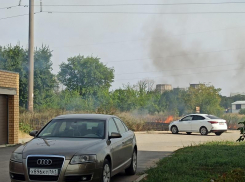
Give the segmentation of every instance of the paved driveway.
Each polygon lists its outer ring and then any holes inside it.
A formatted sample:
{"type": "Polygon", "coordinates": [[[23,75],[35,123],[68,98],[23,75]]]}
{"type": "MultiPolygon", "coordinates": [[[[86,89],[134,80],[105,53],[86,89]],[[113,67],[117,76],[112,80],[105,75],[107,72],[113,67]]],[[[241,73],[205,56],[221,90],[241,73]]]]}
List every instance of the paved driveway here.
{"type": "MultiPolygon", "coordinates": [[[[151,166],[154,166],[156,161],[171,154],[174,151],[178,149],[192,144],[196,144],[203,143],[209,141],[221,141],[226,140],[235,141],[239,136],[239,131],[230,131],[227,133],[225,133],[220,136],[215,136],[214,134],[210,134],[207,136],[202,136],[199,134],[186,135],[185,133],[176,135],[174,135],[169,132],[136,133],[137,140],[138,146],[138,172],[140,173],[142,172],[151,166]]],[[[8,164],[11,153],[16,147],[7,147],[5,148],[0,148],[0,181],[6,182],[10,182],[8,172],[8,164]]],[[[130,182],[135,180],[139,176],[127,176],[122,172],[112,178],[112,182],[130,182]]]]}

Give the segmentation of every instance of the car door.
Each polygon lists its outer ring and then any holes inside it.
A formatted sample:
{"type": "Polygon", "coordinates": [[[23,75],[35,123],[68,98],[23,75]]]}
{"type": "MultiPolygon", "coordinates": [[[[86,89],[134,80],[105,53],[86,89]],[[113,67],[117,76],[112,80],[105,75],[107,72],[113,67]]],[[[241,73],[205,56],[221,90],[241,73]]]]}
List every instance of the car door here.
{"type": "Polygon", "coordinates": [[[134,131],[129,130],[125,123],[121,120],[121,121],[124,126],[126,130],[125,134],[125,138],[123,142],[123,146],[126,147],[126,151],[127,149],[126,154],[127,158],[125,159],[127,160],[131,159],[133,151],[134,145],[133,141],[135,136],[133,132],[134,131]]]}
{"type": "Polygon", "coordinates": [[[191,131],[192,130],[191,126],[191,122],[193,117],[192,115],[189,115],[183,118],[179,121],[178,126],[177,126],[179,131],[191,131]]]}
{"type": "Polygon", "coordinates": [[[115,121],[120,133],[122,136],[122,145],[121,154],[122,154],[121,156],[123,161],[122,164],[123,164],[131,158],[132,152],[129,152],[129,146],[130,148],[129,142],[130,138],[127,132],[125,127],[120,119],[116,118],[113,118],[115,121]]]}
{"type": "MultiPolygon", "coordinates": [[[[112,170],[119,167],[123,161],[122,156],[121,157],[120,153],[122,149],[122,139],[120,138],[114,138],[109,140],[111,141],[109,148],[110,147],[111,154],[112,158],[112,170]]],[[[119,131],[116,125],[114,120],[113,119],[112,117],[108,122],[108,125],[109,137],[113,131],[114,132],[119,133],[119,131]]]]}
{"type": "Polygon", "coordinates": [[[202,124],[205,119],[203,116],[197,115],[193,115],[192,122],[191,120],[192,125],[191,123],[192,129],[192,131],[195,132],[199,132],[200,127],[204,125],[202,124]]]}

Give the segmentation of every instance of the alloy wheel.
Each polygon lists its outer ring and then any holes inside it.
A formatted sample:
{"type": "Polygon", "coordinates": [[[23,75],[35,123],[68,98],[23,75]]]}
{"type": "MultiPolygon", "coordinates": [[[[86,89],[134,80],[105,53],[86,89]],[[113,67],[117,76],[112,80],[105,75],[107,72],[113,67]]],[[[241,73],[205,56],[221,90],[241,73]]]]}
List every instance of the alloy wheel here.
{"type": "Polygon", "coordinates": [[[207,135],[207,129],[203,127],[202,129],[201,127],[201,132],[200,130],[201,135],[207,135]]]}
{"type": "Polygon", "coordinates": [[[133,170],[136,171],[137,165],[137,156],[135,151],[133,154],[133,170]]]}
{"type": "Polygon", "coordinates": [[[173,126],[172,129],[172,133],[174,134],[178,133],[178,130],[176,126],[173,126]]]}
{"type": "Polygon", "coordinates": [[[110,168],[108,164],[105,164],[103,171],[103,182],[110,182],[110,175],[111,177],[110,172],[110,168]]]}

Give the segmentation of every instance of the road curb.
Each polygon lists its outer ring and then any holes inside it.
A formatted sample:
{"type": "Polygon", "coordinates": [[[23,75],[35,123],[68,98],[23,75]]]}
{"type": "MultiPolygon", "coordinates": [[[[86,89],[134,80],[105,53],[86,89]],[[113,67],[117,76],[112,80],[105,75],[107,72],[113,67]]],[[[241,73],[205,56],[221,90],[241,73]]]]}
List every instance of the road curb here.
{"type": "Polygon", "coordinates": [[[147,176],[149,174],[144,174],[142,175],[133,182],[139,182],[147,176]]]}

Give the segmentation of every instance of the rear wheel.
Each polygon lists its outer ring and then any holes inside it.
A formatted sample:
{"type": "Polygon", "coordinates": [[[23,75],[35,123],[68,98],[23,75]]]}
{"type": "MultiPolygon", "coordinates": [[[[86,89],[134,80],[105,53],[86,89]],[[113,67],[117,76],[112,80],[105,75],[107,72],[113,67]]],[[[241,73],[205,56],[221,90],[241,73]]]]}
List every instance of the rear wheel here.
{"type": "Polygon", "coordinates": [[[104,162],[102,175],[101,180],[101,182],[110,182],[111,176],[111,170],[109,161],[106,159],[105,158],[104,162]]]}
{"type": "Polygon", "coordinates": [[[178,134],[178,130],[177,126],[172,126],[171,130],[172,134],[178,134]]]}
{"type": "Polygon", "coordinates": [[[200,134],[203,135],[207,135],[208,133],[208,131],[206,127],[201,127],[200,130],[200,134]]]}
{"type": "Polygon", "coordinates": [[[187,132],[186,131],[187,135],[191,135],[192,132],[187,132]]]}
{"type": "Polygon", "coordinates": [[[134,175],[136,173],[137,167],[137,154],[135,149],[132,155],[132,158],[130,166],[126,169],[125,168],[125,173],[129,175],[134,175]]]}
{"type": "Polygon", "coordinates": [[[219,136],[224,132],[215,132],[216,135],[219,136]]]}

